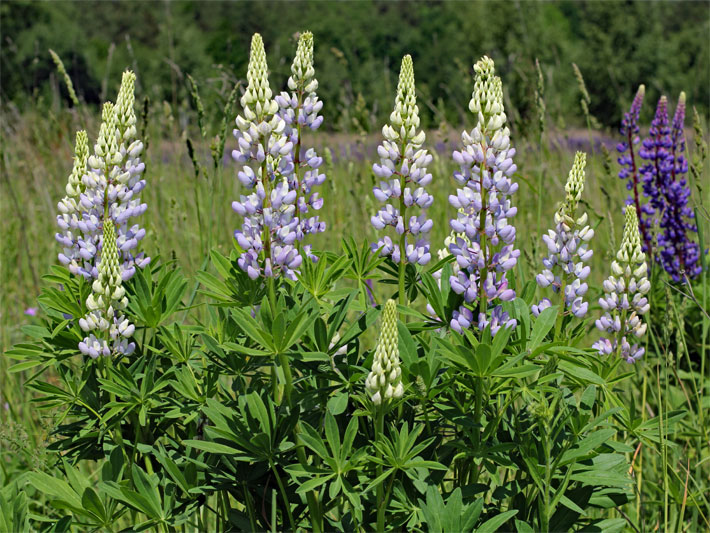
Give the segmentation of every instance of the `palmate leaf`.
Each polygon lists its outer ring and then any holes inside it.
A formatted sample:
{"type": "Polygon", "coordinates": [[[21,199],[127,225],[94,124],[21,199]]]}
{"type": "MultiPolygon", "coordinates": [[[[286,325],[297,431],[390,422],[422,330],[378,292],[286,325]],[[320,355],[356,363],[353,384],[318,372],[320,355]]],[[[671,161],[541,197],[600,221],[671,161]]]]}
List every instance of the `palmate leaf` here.
{"type": "Polygon", "coordinates": [[[166,323],[174,314],[181,303],[187,287],[187,281],[179,270],[171,263],[163,263],[154,260],[149,267],[142,269],[137,269],[136,273],[126,285],[129,295],[129,308],[136,319],[137,324],[152,328],[156,328],[166,323]]]}

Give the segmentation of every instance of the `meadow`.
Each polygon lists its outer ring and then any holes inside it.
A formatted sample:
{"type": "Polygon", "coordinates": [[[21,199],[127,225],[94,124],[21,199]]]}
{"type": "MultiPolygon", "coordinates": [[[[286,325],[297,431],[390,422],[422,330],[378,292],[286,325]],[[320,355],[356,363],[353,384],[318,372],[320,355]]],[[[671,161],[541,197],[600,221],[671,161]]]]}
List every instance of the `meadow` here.
{"type": "MultiPolygon", "coordinates": [[[[68,306],[83,313],[93,285],[59,266],[56,217],[72,166],[76,130],[87,130],[90,148],[103,132],[98,110],[83,102],[71,106],[61,95],[62,75],[48,98],[27,107],[4,106],[2,133],[2,300],[0,320],[0,506],[8,530],[76,531],[149,529],[167,531],[305,530],[540,531],[701,531],[710,529],[710,442],[705,420],[710,404],[708,350],[710,295],[707,254],[710,162],[703,154],[708,119],[700,114],[693,129],[692,100],[686,122],[689,204],[697,222],[703,270],[693,279],[674,280],[651,259],[643,357],[628,366],[617,352],[602,356],[591,346],[600,336],[594,321],[604,312],[598,302],[625,234],[627,188],[618,176],[617,129],[601,127],[583,104],[569,129],[552,124],[544,104],[556,99],[538,82],[537,114],[522,134],[512,131],[518,189],[512,197],[519,257],[507,276],[518,297],[499,305],[517,319],[514,325],[493,331],[491,325],[458,331],[451,325],[465,300],[448,286],[454,259],[438,260],[458,211],[447,198],[456,193],[454,150],[461,150],[461,129],[472,130],[479,114],[469,112],[464,125],[442,122],[426,130],[425,148],[430,149],[431,262],[404,266],[369,251],[381,234],[370,221],[381,205],[371,192],[381,182],[372,172],[382,138],[375,118],[353,104],[351,132],[305,132],[303,142],[323,156],[320,217],[327,229],[307,237],[319,259],[294,268],[299,281],[247,276],[237,259],[244,252],[233,236],[243,221],[231,205],[248,191],[236,176],[242,166],[229,155],[239,146],[232,133],[248,83],[226,84],[203,103],[197,93],[206,86],[197,78],[182,102],[153,102],[135,95],[136,135],[143,143],[146,212],[137,218],[146,232],[139,245],[153,260],[125,283],[136,348],[131,354],[95,358],[79,352],[76,342],[84,336],[68,306]],[[565,187],[578,150],[586,153],[581,199],[575,205],[592,229],[587,315],[576,317],[555,304],[535,317],[528,309],[547,294],[535,282],[549,249],[542,240],[566,200],[565,187]],[[365,379],[383,350],[394,359],[403,391],[378,404],[365,379]]],[[[668,94],[672,110],[679,95],[668,94]]]]}

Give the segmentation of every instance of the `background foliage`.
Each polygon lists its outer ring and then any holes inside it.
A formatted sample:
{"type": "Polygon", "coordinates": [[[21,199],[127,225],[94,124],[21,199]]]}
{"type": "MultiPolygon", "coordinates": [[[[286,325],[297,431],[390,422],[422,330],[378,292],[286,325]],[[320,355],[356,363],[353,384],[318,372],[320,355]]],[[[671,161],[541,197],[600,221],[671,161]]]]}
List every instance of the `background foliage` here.
{"type": "Polygon", "coordinates": [[[95,105],[106,95],[107,80],[115,79],[127,65],[137,72],[140,92],[154,101],[167,101],[175,106],[185,95],[185,74],[218,87],[245,73],[251,33],[260,32],[265,39],[274,80],[285,80],[290,63],[288,58],[296,33],[309,28],[316,36],[315,58],[325,106],[326,127],[343,130],[372,129],[388,114],[399,62],[406,53],[413,54],[424,126],[436,126],[443,120],[459,124],[464,118],[470,90],[467,84],[473,62],[485,53],[493,58],[506,83],[509,110],[518,124],[534,115],[534,59],[539,58],[555,100],[548,103],[555,122],[575,121],[579,97],[570,63],[577,63],[594,93],[591,111],[604,125],[615,125],[620,112],[626,108],[638,84],[646,82],[649,99],[656,101],[661,91],[673,98],[683,89],[702,111],[708,111],[710,64],[707,36],[710,31],[710,15],[707,2],[394,2],[372,1],[342,2],[133,2],[122,0],[111,2],[58,2],[5,1],[0,8],[2,19],[2,97],[21,104],[40,95],[47,96],[54,67],[46,51],[50,47],[61,56],[83,99],[95,105]],[[353,124],[350,107],[359,101],[375,117],[357,126],[353,124]]]}

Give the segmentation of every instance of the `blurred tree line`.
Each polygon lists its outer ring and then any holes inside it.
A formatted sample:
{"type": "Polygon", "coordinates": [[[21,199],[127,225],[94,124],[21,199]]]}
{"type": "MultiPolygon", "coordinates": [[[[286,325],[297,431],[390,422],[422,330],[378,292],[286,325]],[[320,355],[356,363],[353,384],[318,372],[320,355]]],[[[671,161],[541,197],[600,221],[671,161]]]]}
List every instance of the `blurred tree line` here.
{"type": "MultiPolygon", "coordinates": [[[[53,87],[60,86],[48,49],[58,52],[82,100],[92,105],[113,94],[122,69],[133,68],[139,76],[138,94],[172,106],[189,105],[187,73],[198,81],[203,98],[216,119],[224,99],[237,81],[245,77],[251,34],[261,32],[267,48],[273,89],[285,88],[298,31],[308,29],[314,32],[316,72],[320,85],[319,94],[325,102],[326,128],[366,131],[376,128],[390,112],[401,56],[412,53],[424,124],[432,128],[443,122],[458,124],[463,122],[472,86],[472,63],[485,53],[493,58],[504,81],[510,116],[520,127],[535,123],[536,57],[542,66],[548,115],[559,123],[582,123],[579,89],[570,63],[579,65],[591,97],[590,110],[601,124],[615,126],[640,83],[646,83],[649,100],[655,100],[662,91],[673,102],[681,90],[687,91],[689,103],[707,114],[710,98],[710,2],[697,2],[452,2],[316,1],[292,2],[108,1],[48,2],[3,0],[0,6],[2,100],[22,108],[48,98],[53,87]]],[[[650,116],[653,106],[645,105],[644,113],[650,116]]]]}

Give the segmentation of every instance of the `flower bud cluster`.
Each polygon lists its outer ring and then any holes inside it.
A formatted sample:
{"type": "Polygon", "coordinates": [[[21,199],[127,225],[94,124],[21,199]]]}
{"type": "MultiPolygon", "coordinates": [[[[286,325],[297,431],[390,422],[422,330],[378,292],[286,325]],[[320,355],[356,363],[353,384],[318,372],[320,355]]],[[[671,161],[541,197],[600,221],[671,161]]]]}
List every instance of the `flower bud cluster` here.
{"type": "Polygon", "coordinates": [[[119,261],[119,251],[117,247],[117,239],[113,221],[109,218],[103,223],[103,235],[98,268],[98,276],[92,284],[92,292],[87,299],[86,303],[89,313],[78,321],[83,331],[89,334],[79,345],[80,352],[93,358],[120,354],[129,355],[135,350],[135,344],[129,340],[136,328],[123,314],[128,302],[122,282],[122,268],[119,261]]]}
{"type": "Polygon", "coordinates": [[[397,315],[396,301],[389,299],[384,306],[381,332],[375,352],[371,371],[366,379],[366,389],[375,405],[379,405],[388,400],[401,398],[404,391],[401,379],[401,373],[398,342],[397,315]]]}
{"type": "Polygon", "coordinates": [[[647,272],[646,258],[642,248],[637,215],[634,206],[626,206],[625,223],[622,244],[611,267],[612,274],[603,284],[604,296],[598,300],[605,314],[595,322],[598,329],[611,335],[611,338],[601,338],[593,346],[602,354],[607,355],[618,352],[628,363],[633,363],[643,356],[644,349],[637,340],[644,335],[647,325],[641,321],[641,316],[649,311],[649,304],[646,295],[650,288],[650,283],[646,276],[647,272]]]}
{"type": "Polygon", "coordinates": [[[253,192],[232,203],[232,209],[245,219],[240,230],[235,231],[234,236],[243,251],[238,261],[239,267],[253,279],[261,276],[276,277],[281,273],[295,280],[295,272],[303,260],[294,245],[297,237],[298,219],[295,215],[297,192],[289,187],[288,177],[294,169],[289,155],[293,149],[293,143],[284,133],[286,122],[279,113],[279,107],[272,95],[268,80],[268,70],[263,42],[259,33],[252,37],[249,64],[247,74],[248,86],[241,100],[243,115],[237,116],[234,134],[239,147],[232,151],[232,157],[244,166],[238,173],[238,180],[253,192]]]}
{"type": "Polygon", "coordinates": [[[476,74],[474,89],[469,108],[478,118],[477,126],[470,132],[464,131],[462,135],[463,148],[452,156],[461,169],[453,174],[460,187],[456,194],[449,196],[449,202],[457,211],[457,216],[449,222],[453,232],[460,235],[449,246],[449,250],[455,257],[459,270],[450,277],[450,285],[455,292],[464,296],[466,304],[471,305],[478,301],[479,305],[478,319],[474,320],[474,314],[470,308],[462,306],[451,321],[451,328],[460,332],[474,323],[480,328],[495,322],[511,328],[516,322],[500,309],[495,307],[491,316],[487,316],[488,304],[496,300],[507,301],[515,298],[515,292],[508,287],[506,272],[516,265],[520,252],[514,246],[516,234],[515,228],[509,221],[517,212],[509,197],[518,190],[518,185],[510,179],[517,169],[512,160],[516,150],[511,146],[503,104],[502,82],[494,73],[494,62],[486,56],[473,66],[476,74]]]}
{"type": "MultiPolygon", "coordinates": [[[[292,75],[288,78],[288,87],[291,92],[283,92],[275,97],[279,110],[279,114],[285,123],[283,134],[291,143],[293,151],[283,157],[289,161],[288,185],[291,190],[296,191],[295,216],[298,220],[296,240],[302,241],[306,235],[324,232],[327,225],[312,212],[320,210],[324,200],[312,189],[325,183],[326,175],[318,170],[324,161],[312,147],[303,152],[302,141],[302,129],[306,127],[313,131],[317,130],[323,122],[323,116],[319,115],[324,103],[318,99],[316,92],[318,87],[313,64],[313,36],[311,32],[304,32],[299,38],[296,55],[291,66],[292,75]]],[[[310,254],[310,246],[304,246],[305,253],[310,254]]]]}
{"type": "Polygon", "coordinates": [[[142,141],[135,139],[137,134],[134,107],[134,91],[135,75],[128,71],[123,74],[121,85],[115,105],[107,101],[102,110],[102,122],[93,155],[88,156],[88,141],[85,132],[78,132],[75,153],[75,163],[66,188],[67,195],[58,205],[57,223],[61,231],[56,236],[57,241],[64,247],[58,258],[73,273],[89,279],[99,276],[96,260],[105,221],[110,218],[116,227],[117,241],[122,278],[126,280],[132,277],[137,267],[143,268],[151,261],[141,253],[134,255],[134,250],[145,235],[145,231],[137,224],[130,225],[129,220],[144,213],[148,206],[141,202],[139,195],[146,183],[142,176],[146,165],[139,159],[143,149],[142,141]]]}
{"type": "MultiPolygon", "coordinates": [[[[548,249],[548,255],[543,260],[544,269],[535,279],[541,288],[551,287],[556,294],[562,292],[562,300],[566,311],[581,319],[588,311],[588,304],[583,298],[589,288],[585,281],[590,272],[590,267],[584,264],[591,258],[593,252],[588,247],[588,243],[594,235],[594,230],[587,225],[587,213],[582,213],[578,218],[576,210],[584,188],[586,159],[586,153],[577,152],[565,187],[566,195],[565,202],[555,214],[555,230],[550,230],[542,238],[548,249]]],[[[531,308],[535,316],[553,303],[547,297],[531,308]]]]}
{"type": "Polygon", "coordinates": [[[430,247],[426,236],[433,226],[433,221],[423,212],[433,204],[433,197],[424,189],[433,179],[427,168],[433,157],[422,147],[425,140],[425,133],[420,128],[419,110],[417,105],[412,56],[406,55],[402,61],[394,109],[390,116],[390,124],[385,125],[382,130],[384,140],[378,148],[380,163],[373,165],[373,173],[382,181],[373,190],[375,198],[384,205],[371,219],[372,225],[379,231],[391,226],[399,237],[398,242],[386,235],[371,246],[373,251],[380,250],[381,256],[390,256],[395,263],[407,262],[425,265],[431,260],[430,247]],[[407,216],[410,208],[420,209],[421,214],[407,216]]]}

